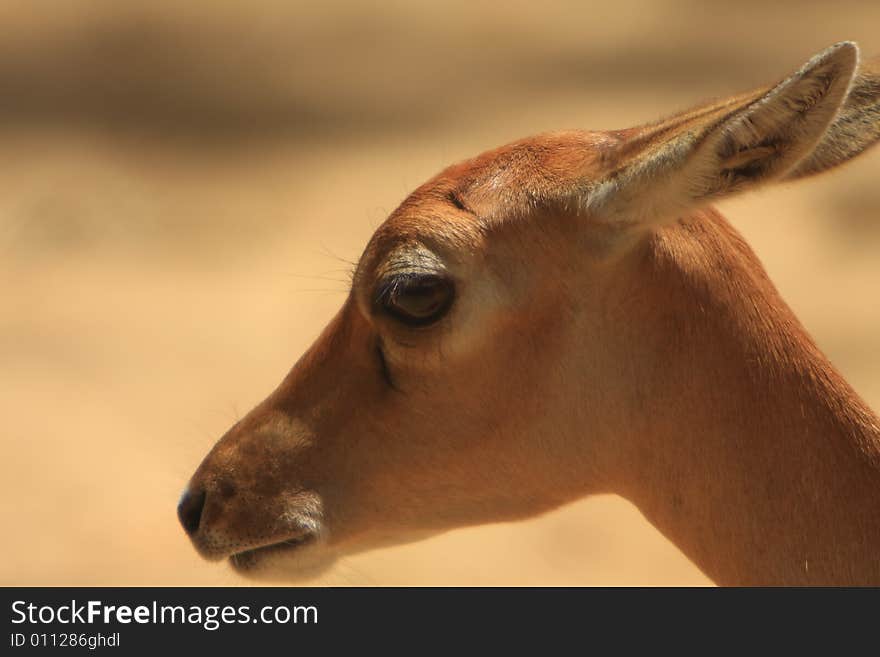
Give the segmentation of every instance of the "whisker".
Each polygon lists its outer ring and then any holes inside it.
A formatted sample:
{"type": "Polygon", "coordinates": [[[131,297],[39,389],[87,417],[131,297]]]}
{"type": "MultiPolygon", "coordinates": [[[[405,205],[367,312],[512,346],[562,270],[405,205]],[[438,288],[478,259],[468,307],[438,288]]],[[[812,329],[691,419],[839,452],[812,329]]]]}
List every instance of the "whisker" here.
{"type": "Polygon", "coordinates": [[[286,276],[293,278],[297,278],[309,280],[321,280],[342,283],[347,284],[350,282],[349,280],[331,276],[321,275],[286,274],[286,276]]]}
{"type": "Polygon", "coordinates": [[[320,246],[320,253],[325,256],[333,259],[347,264],[355,268],[358,262],[352,261],[337,255],[331,251],[323,242],[320,246]]]}

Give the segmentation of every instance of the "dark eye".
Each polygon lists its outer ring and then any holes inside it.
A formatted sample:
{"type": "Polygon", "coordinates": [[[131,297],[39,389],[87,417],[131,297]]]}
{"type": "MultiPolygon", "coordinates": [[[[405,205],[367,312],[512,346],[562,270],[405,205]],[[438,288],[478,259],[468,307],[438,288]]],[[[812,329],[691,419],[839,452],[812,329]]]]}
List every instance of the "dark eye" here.
{"type": "Polygon", "coordinates": [[[454,296],[454,286],[449,279],[437,275],[415,274],[402,274],[393,277],[378,288],[376,296],[376,303],[385,312],[396,319],[410,326],[426,326],[439,320],[450,309],[454,296]]]}

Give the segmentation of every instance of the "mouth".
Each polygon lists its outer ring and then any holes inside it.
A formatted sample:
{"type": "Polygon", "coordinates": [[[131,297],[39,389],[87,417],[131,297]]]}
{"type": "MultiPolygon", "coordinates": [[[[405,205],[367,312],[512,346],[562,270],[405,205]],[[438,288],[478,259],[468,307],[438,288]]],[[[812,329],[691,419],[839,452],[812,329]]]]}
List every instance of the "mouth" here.
{"type": "Polygon", "coordinates": [[[268,559],[277,555],[290,553],[299,550],[315,541],[315,534],[305,534],[267,545],[235,553],[229,556],[229,562],[234,569],[240,572],[252,571],[268,559]]]}

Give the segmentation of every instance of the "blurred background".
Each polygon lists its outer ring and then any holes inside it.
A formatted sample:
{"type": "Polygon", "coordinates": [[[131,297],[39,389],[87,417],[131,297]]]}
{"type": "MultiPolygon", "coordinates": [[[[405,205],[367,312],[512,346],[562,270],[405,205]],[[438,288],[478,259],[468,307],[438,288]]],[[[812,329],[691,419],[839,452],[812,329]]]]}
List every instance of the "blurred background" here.
{"type": "MultiPolygon", "coordinates": [[[[655,0],[500,2],[475,1],[303,3],[287,1],[6,0],[0,6],[0,422],[3,532],[0,584],[245,584],[223,564],[207,564],[197,557],[174,518],[178,495],[196,465],[224,430],[272,390],[344,300],[348,269],[377,225],[413,188],[447,164],[528,134],[562,128],[614,129],[645,122],[700,101],[778,80],[820,49],[842,39],[858,40],[865,55],[880,55],[880,2],[655,0]]],[[[726,202],[721,208],[752,244],[784,296],[839,369],[875,409],[880,407],[880,152],[876,151],[830,176],[726,202]]],[[[531,521],[456,531],[432,540],[349,558],[318,584],[707,584],[707,580],[625,501],[601,496],[531,521]]]]}

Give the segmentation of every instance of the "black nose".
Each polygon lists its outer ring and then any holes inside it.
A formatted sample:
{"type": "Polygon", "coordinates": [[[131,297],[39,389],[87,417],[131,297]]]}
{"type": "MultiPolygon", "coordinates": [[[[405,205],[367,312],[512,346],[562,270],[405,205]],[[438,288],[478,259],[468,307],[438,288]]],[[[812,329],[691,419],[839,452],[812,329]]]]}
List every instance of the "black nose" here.
{"type": "Polygon", "coordinates": [[[205,502],[206,495],[203,489],[195,490],[188,489],[184,493],[177,507],[177,513],[181,524],[188,535],[193,535],[199,528],[201,517],[205,502]]]}

